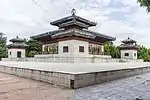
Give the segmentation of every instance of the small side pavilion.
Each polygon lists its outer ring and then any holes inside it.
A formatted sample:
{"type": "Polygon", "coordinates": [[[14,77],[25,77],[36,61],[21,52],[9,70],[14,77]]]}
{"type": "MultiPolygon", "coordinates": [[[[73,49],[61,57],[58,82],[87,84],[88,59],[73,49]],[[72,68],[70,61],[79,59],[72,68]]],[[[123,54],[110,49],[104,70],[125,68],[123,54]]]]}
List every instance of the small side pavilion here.
{"type": "Polygon", "coordinates": [[[11,43],[12,41],[12,44],[10,44],[6,47],[8,47],[8,58],[25,58],[25,47],[28,45],[25,44],[25,40],[20,38],[17,36],[17,37],[10,40],[11,43]]]}
{"type": "Polygon", "coordinates": [[[137,59],[137,54],[138,46],[136,45],[136,41],[128,37],[128,38],[122,41],[123,44],[120,45],[121,54],[121,58],[124,59],[137,59]]]}

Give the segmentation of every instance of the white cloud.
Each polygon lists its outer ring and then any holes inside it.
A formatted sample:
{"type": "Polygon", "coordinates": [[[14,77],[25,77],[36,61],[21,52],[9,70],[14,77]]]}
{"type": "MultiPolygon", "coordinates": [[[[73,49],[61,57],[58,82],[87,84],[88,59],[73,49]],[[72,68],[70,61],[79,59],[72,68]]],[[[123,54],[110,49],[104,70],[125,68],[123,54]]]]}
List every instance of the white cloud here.
{"type": "Polygon", "coordinates": [[[98,1],[102,1],[102,2],[104,6],[108,6],[111,1],[112,0],[96,0],[98,1]]]}
{"type": "Polygon", "coordinates": [[[16,14],[12,15],[9,19],[6,19],[10,22],[18,23],[24,25],[28,27],[32,27],[36,26],[36,23],[32,21],[32,20],[29,16],[22,14],[16,14]]]}
{"type": "Polygon", "coordinates": [[[127,6],[134,7],[139,5],[137,2],[137,0],[115,0],[118,1],[127,6]]]}
{"type": "Polygon", "coordinates": [[[40,6],[36,5],[32,0],[0,0],[0,31],[6,33],[9,39],[13,37],[18,34],[19,35],[23,38],[26,37],[56,29],[56,27],[50,26],[49,22],[69,15],[72,8],[75,8],[78,15],[93,21],[95,21],[99,24],[96,27],[90,28],[95,31],[113,36],[117,38],[116,44],[120,43],[120,39],[121,40],[128,37],[129,36],[138,41],[139,43],[144,45],[150,47],[150,43],[148,43],[150,35],[148,33],[150,32],[150,28],[149,27],[150,23],[149,19],[150,17],[146,12],[144,8],[140,8],[136,1],[137,0],[70,0],[57,0],[36,0],[40,6]],[[124,4],[124,6],[123,7],[119,9],[110,5],[112,1],[115,2],[115,1],[124,4]],[[120,12],[120,15],[112,15],[112,13],[116,13],[114,12],[120,12]],[[119,16],[120,18],[125,17],[125,19],[118,19],[119,16]]]}

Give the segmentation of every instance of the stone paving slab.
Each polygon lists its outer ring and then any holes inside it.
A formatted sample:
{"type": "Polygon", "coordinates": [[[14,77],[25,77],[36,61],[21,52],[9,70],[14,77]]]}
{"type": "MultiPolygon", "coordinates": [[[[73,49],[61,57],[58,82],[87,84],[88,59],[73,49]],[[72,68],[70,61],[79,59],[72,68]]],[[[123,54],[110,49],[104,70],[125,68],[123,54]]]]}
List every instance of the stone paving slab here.
{"type": "Polygon", "coordinates": [[[139,75],[132,77],[125,78],[110,82],[92,86],[87,87],[74,90],[63,88],[58,87],[53,85],[41,82],[28,79],[22,78],[16,76],[0,73],[0,100],[136,100],[136,98],[138,98],[142,100],[150,100],[150,73],[139,75]]]}
{"type": "Polygon", "coordinates": [[[136,68],[150,66],[150,63],[142,62],[136,62],[120,63],[110,63],[112,62],[108,63],[54,63],[42,62],[38,62],[38,65],[37,62],[28,62],[6,61],[0,61],[0,65],[12,67],[17,67],[22,68],[33,69],[49,71],[60,72],[64,73],[77,74],[85,73],[96,72],[106,71],[115,70],[125,69],[136,68]]]}
{"type": "Polygon", "coordinates": [[[136,75],[144,73],[150,72],[150,63],[105,63],[97,63],[81,64],[64,63],[60,64],[56,63],[44,63],[28,62],[7,61],[6,61],[1,61],[0,64],[0,71],[6,73],[16,75],[18,76],[32,79],[45,82],[59,86],[74,89],[81,88],[87,86],[93,85],[106,82],[111,81],[118,79],[136,75]]]}
{"type": "Polygon", "coordinates": [[[135,76],[122,79],[110,82],[97,85],[87,87],[83,88],[77,89],[75,93],[76,100],[137,100],[150,100],[150,73],[146,73],[148,74],[144,74],[135,76]]]}
{"type": "Polygon", "coordinates": [[[74,100],[74,90],[63,88],[58,87],[53,85],[41,82],[28,79],[22,78],[16,76],[0,73],[0,100],[74,100]]]}

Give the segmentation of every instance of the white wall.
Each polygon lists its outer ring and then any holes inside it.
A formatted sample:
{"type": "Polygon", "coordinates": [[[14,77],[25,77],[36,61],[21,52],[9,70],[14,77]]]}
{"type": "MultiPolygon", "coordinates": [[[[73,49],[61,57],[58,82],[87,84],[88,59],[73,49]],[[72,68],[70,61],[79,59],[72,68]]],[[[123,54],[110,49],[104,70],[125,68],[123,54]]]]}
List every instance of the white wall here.
{"type": "Polygon", "coordinates": [[[89,43],[85,41],[73,40],[69,40],[65,41],[60,41],[58,44],[59,46],[59,50],[58,51],[60,56],[69,57],[85,57],[89,56],[89,50],[88,52],[89,44],[89,43]],[[67,53],[63,52],[63,46],[68,46],[69,52],[65,52],[67,53]],[[84,46],[84,52],[79,52],[79,46],[84,46]]]}
{"type": "MultiPolygon", "coordinates": [[[[60,57],[90,57],[93,55],[89,54],[89,46],[90,44],[88,42],[79,40],[67,40],[65,41],[59,41],[58,44],[58,54],[51,54],[53,55],[49,54],[49,55],[54,56],[54,55],[60,57]],[[64,46],[68,46],[68,50],[69,48],[68,52],[63,52],[63,48],[64,46]],[[79,46],[84,46],[84,52],[79,52],[79,46]]],[[[102,50],[100,51],[104,52],[104,46],[102,45],[100,45],[102,50]]],[[[44,50],[44,48],[46,45],[50,45],[48,44],[42,46],[43,52],[44,50]]],[[[93,45],[95,45],[94,43],[93,45]]]]}
{"type": "Polygon", "coordinates": [[[104,52],[104,45],[101,45],[101,51],[104,52]]]}
{"type": "Polygon", "coordinates": [[[121,50],[121,58],[124,59],[137,59],[137,50],[121,50]],[[125,53],[129,53],[129,56],[125,56],[125,53]],[[136,56],[134,56],[134,53],[136,53],[136,56]]]}
{"type": "MultiPolygon", "coordinates": [[[[65,41],[59,41],[58,44],[58,54],[53,54],[53,55],[49,54],[52,56],[54,55],[59,57],[90,57],[93,55],[89,54],[89,45],[91,45],[91,43],[85,42],[87,41],[75,40],[67,40],[65,41]],[[64,46],[68,46],[69,52],[63,52],[63,48],[64,46]],[[84,46],[84,52],[79,52],[79,46],[84,46]]],[[[97,45],[98,46],[102,46],[101,47],[102,50],[100,51],[104,52],[104,46],[102,45],[97,45]]],[[[49,45],[51,44],[46,44],[42,46],[42,50],[44,51],[44,47],[48,45],[49,45]]],[[[96,44],[92,44],[93,46],[97,46],[96,45],[96,44]]]]}
{"type": "Polygon", "coordinates": [[[44,51],[44,49],[45,45],[42,45],[42,51],[44,51]]]}
{"type": "Polygon", "coordinates": [[[24,58],[25,56],[25,49],[20,49],[14,48],[16,49],[8,49],[8,58],[17,58],[17,52],[20,51],[21,53],[21,58],[24,58]],[[11,56],[10,54],[11,51],[11,56]]]}

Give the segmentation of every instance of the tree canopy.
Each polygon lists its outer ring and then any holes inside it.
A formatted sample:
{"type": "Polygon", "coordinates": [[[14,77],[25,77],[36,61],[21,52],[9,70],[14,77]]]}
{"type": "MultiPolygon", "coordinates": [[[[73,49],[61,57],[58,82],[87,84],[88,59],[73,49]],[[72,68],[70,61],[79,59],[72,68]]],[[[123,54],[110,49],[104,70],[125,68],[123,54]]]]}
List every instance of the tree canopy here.
{"type": "Polygon", "coordinates": [[[148,13],[149,11],[150,13],[150,0],[137,0],[138,2],[138,4],[139,2],[141,7],[145,7],[148,13]]]}
{"type": "Polygon", "coordinates": [[[31,39],[27,41],[26,42],[27,45],[26,50],[26,57],[32,57],[36,54],[38,54],[42,52],[42,43],[41,42],[36,40],[31,39]]]}
{"type": "Polygon", "coordinates": [[[104,54],[107,55],[111,55],[113,59],[114,58],[120,58],[120,50],[118,46],[114,46],[113,43],[109,42],[111,43],[108,42],[106,44],[105,42],[104,49],[104,54]]]}
{"type": "MultiPolygon", "coordinates": [[[[104,48],[104,54],[109,55],[113,56],[111,57],[114,58],[120,58],[120,50],[118,46],[113,45],[113,43],[105,43],[104,48]]],[[[138,59],[142,59],[146,62],[150,62],[150,49],[143,46],[139,46],[138,53],[137,51],[138,55],[137,53],[138,59]]]]}
{"type": "Polygon", "coordinates": [[[150,49],[143,46],[140,46],[139,50],[138,48],[138,59],[142,59],[147,62],[150,62],[150,49]]]}
{"type": "Polygon", "coordinates": [[[6,42],[7,38],[5,37],[3,37],[3,33],[0,33],[0,61],[2,57],[3,58],[6,58],[7,56],[7,49],[6,42]]]}

